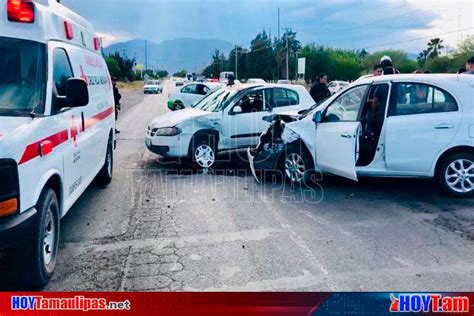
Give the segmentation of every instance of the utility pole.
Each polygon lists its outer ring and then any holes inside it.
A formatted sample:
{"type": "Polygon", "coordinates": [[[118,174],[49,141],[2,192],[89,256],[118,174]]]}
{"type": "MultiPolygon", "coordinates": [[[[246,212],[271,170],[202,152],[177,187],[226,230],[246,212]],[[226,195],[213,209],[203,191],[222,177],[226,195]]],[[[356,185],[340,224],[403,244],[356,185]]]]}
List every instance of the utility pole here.
{"type": "MultiPolygon", "coordinates": [[[[281,39],[280,34],[280,8],[278,8],[278,46],[279,44],[281,39]]],[[[280,69],[281,67],[280,58],[278,58],[278,68],[277,66],[278,70],[277,73],[278,77],[277,79],[281,78],[280,77],[280,69]]]]}
{"type": "Polygon", "coordinates": [[[148,62],[147,47],[147,40],[145,40],[145,72],[146,72],[148,64],[147,62],[148,62]]]}
{"type": "Polygon", "coordinates": [[[237,45],[235,45],[235,78],[237,81],[238,77],[238,58],[237,45]]]}
{"type": "Polygon", "coordinates": [[[291,31],[291,28],[284,28],[285,30],[286,48],[286,79],[289,80],[289,45],[288,36],[291,31]]]}

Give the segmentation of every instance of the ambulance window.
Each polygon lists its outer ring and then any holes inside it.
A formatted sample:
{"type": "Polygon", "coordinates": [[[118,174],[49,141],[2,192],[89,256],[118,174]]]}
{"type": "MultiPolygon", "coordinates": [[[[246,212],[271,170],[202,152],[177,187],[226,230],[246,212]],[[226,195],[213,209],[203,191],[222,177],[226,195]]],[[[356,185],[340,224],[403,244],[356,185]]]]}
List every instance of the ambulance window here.
{"type": "Polygon", "coordinates": [[[54,62],[53,79],[56,87],[57,95],[60,96],[66,96],[66,86],[67,80],[73,76],[71,68],[68,57],[64,49],[56,49],[54,52],[54,62]]]}

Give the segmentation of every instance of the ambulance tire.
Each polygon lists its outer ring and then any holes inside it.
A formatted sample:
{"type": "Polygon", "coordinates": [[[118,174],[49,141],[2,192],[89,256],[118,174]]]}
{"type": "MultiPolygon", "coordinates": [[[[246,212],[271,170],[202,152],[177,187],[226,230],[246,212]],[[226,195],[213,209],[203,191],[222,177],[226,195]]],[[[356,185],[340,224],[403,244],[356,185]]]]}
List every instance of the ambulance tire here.
{"type": "Polygon", "coordinates": [[[19,277],[22,286],[27,290],[36,290],[48,284],[54,272],[58,253],[60,223],[59,216],[59,205],[57,197],[54,191],[50,187],[45,187],[36,206],[37,212],[34,227],[32,231],[32,238],[28,240],[24,255],[21,273],[19,277]]]}
{"type": "Polygon", "coordinates": [[[108,140],[106,155],[104,164],[95,179],[97,184],[102,186],[107,185],[111,182],[112,178],[113,170],[113,142],[111,137],[109,137],[109,142],[108,140]]]}

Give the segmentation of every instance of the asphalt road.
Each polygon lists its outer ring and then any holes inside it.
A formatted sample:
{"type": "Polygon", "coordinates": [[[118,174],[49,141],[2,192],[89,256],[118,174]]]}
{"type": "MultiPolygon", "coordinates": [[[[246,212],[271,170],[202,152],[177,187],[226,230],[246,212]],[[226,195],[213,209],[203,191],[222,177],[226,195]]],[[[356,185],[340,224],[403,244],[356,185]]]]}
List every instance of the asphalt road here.
{"type": "Polygon", "coordinates": [[[141,96],[124,92],[124,103],[135,100],[119,116],[118,127],[121,131],[115,153],[114,180],[107,188],[90,187],[62,221],[60,251],[56,274],[45,290],[56,291],[139,291],[413,291],[474,291],[474,200],[455,200],[444,197],[431,181],[371,179],[356,183],[335,177],[326,179],[311,190],[293,188],[277,181],[258,185],[252,178],[245,162],[235,155],[217,165],[214,173],[205,174],[174,162],[164,161],[145,149],[144,135],[148,122],[156,115],[167,112],[166,98],[173,85],[167,81],[163,95],[141,96]]]}

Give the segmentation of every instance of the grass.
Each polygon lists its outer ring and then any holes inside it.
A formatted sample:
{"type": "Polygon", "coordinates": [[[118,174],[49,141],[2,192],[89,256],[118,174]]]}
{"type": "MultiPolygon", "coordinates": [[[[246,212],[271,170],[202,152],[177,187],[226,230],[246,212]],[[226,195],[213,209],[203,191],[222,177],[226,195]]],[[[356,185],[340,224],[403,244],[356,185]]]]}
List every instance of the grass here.
{"type": "Polygon", "coordinates": [[[139,80],[141,81],[127,82],[117,82],[117,87],[121,90],[140,90],[142,89],[144,85],[144,81],[143,81],[139,80]]]}

